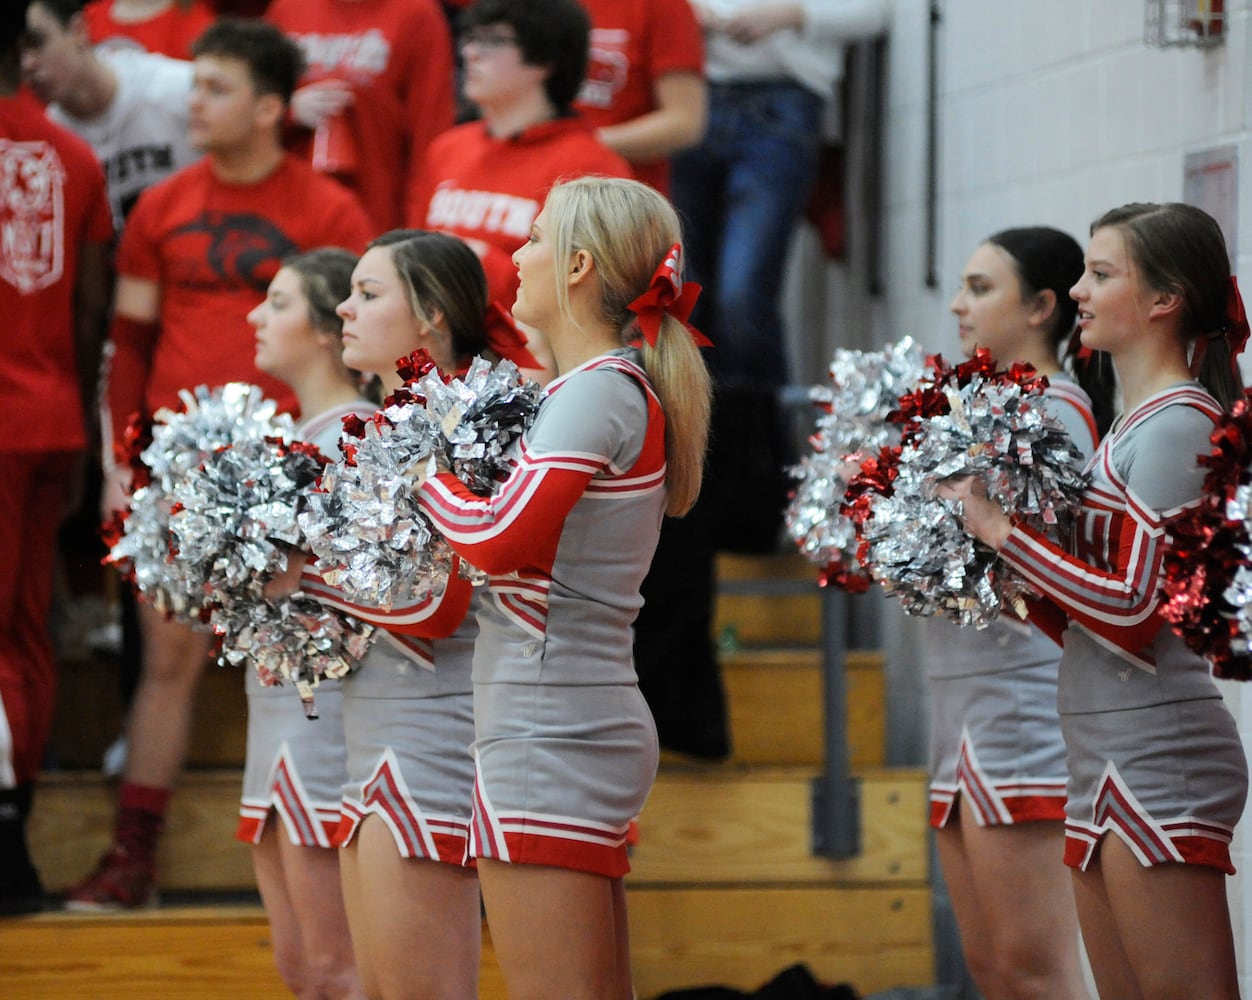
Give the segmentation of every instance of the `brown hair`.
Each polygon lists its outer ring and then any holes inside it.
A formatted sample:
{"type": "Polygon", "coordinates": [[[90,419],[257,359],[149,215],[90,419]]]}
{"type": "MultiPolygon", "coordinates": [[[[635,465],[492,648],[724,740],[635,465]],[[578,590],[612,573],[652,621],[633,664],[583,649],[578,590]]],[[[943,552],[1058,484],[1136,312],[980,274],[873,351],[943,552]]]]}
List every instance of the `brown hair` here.
{"type": "Polygon", "coordinates": [[[1110,227],[1122,233],[1128,252],[1144,282],[1154,290],[1179,293],[1183,301],[1181,328],[1188,342],[1203,336],[1206,342],[1199,382],[1227,408],[1242,395],[1242,384],[1224,337],[1226,308],[1231,270],[1223,233],[1215,220],[1201,209],[1182,203],[1132,203],[1110,210],[1092,223],[1091,232],[1110,227]]]}

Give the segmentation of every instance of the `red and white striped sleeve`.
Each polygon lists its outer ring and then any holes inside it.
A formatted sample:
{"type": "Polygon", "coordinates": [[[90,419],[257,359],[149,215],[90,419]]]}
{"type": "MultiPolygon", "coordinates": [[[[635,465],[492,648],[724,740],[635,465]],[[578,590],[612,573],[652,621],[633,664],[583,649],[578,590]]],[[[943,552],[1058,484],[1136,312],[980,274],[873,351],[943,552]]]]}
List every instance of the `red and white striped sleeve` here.
{"type": "Polygon", "coordinates": [[[1080,515],[1077,554],[1025,526],[1015,526],[1000,549],[1000,556],[1070,617],[1087,630],[1132,654],[1144,650],[1162,626],[1160,580],[1163,558],[1169,544],[1168,523],[1172,517],[1200,501],[1205,473],[1196,458],[1209,450],[1209,434],[1222,411],[1214,399],[1195,387],[1169,388],[1140,406],[1102,446],[1092,467],[1093,480],[1084,495],[1080,515]]]}
{"type": "Polygon", "coordinates": [[[1042,535],[1024,526],[1015,526],[999,550],[1000,556],[1073,620],[1131,653],[1145,648],[1163,624],[1157,614],[1160,604],[1159,577],[1167,540],[1161,515],[1128,499],[1127,515],[1122,520],[1112,569],[1107,571],[1095,568],[1042,535]]]}
{"type": "Polygon", "coordinates": [[[586,490],[593,476],[608,465],[604,456],[571,452],[536,455],[523,442],[519,457],[509,477],[494,495],[484,498],[474,494],[454,475],[446,472],[427,480],[419,496],[420,506],[461,557],[490,575],[502,575],[526,567],[551,569],[566,516],[586,490]]]}
{"type": "Polygon", "coordinates": [[[327,583],[318,571],[315,563],[311,560],[305,564],[300,580],[300,590],[323,604],[395,633],[435,639],[452,635],[466,616],[471,602],[473,586],[459,574],[459,562],[455,561],[448,583],[443,592],[412,605],[383,609],[361,605],[348,600],[342,590],[327,583]]]}
{"type": "Polygon", "coordinates": [[[419,505],[463,559],[494,577],[524,570],[551,573],[567,516],[599,476],[612,481],[636,463],[648,424],[648,396],[645,373],[635,364],[615,355],[606,355],[551,383],[534,424],[519,443],[518,455],[507,479],[492,496],[484,498],[471,493],[453,474],[445,473],[429,478],[418,495],[419,505]]]}

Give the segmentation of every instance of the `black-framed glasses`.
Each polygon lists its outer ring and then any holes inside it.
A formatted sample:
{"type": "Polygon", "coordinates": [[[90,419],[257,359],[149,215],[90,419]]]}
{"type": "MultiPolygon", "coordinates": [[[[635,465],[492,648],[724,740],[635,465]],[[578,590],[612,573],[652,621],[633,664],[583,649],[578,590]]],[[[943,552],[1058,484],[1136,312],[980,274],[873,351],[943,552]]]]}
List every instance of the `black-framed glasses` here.
{"type": "Polygon", "coordinates": [[[464,33],[459,40],[459,44],[462,49],[472,44],[485,49],[496,49],[520,44],[517,37],[513,32],[504,29],[482,28],[475,28],[464,33]]]}

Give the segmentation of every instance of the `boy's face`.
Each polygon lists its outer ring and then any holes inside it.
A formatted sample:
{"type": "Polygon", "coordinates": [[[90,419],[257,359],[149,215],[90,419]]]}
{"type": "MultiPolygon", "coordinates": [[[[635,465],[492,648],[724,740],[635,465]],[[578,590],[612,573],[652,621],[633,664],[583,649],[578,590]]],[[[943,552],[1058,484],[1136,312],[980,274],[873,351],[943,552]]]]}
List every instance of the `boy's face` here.
{"type": "Polygon", "coordinates": [[[546,69],[526,63],[513,26],[502,21],[476,27],[466,32],[459,42],[464,68],[463,92],[468,100],[480,106],[508,105],[513,100],[528,96],[535,88],[542,88],[547,73],[546,69]]]}
{"type": "Polygon", "coordinates": [[[194,147],[201,152],[224,152],[246,146],[257,133],[276,124],[272,106],[277,105],[281,115],[281,102],[276,95],[257,95],[247,63],[242,60],[227,56],[203,55],[196,58],[193,65],[193,83],[189,105],[189,137],[194,147]]]}
{"type": "Polygon", "coordinates": [[[29,7],[27,13],[27,34],[22,46],[21,63],[24,79],[43,102],[58,102],[78,84],[91,57],[79,16],[65,26],[40,3],[36,2],[29,7]]]}

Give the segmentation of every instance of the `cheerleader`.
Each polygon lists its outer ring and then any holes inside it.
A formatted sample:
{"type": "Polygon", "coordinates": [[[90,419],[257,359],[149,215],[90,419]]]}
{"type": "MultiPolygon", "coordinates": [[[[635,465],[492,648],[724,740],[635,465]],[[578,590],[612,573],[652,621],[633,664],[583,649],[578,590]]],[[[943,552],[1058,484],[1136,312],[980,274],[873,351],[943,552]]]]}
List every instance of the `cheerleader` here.
{"type": "Polygon", "coordinates": [[[586,177],[553,186],[525,244],[513,256],[520,282],[513,315],[546,335],[558,367],[507,481],[491,499],[474,496],[446,471],[425,480],[420,503],[456,550],[491,577],[480,607],[473,666],[477,778],[470,849],[476,859],[494,946],[511,998],[626,999],[632,997],[623,877],[629,869],[625,837],[654,780],[658,756],[656,731],[633,668],[631,626],[640,606],[639,587],[655,550],[662,514],[682,515],[699,491],[708,420],[709,380],[692,331],[684,325],[697,289],[681,285],[680,225],[670,204],[653,189],[634,180],[586,177]]]}
{"type": "MultiPolygon", "coordinates": [[[[1073,1000],[1087,997],[1079,953],[1077,920],[1070,881],[1059,861],[1062,854],[1066,775],[1064,747],[1056,705],[1059,646],[1035,627],[1003,615],[985,629],[959,628],[940,616],[926,619],[925,660],[931,695],[930,804],[937,849],[960,932],[967,966],[986,1000],[1034,996],[1073,1000]],[[1011,881],[1002,876],[1009,866],[1016,874],[1011,881]]],[[[1048,227],[1007,229],[986,239],[969,258],[950,309],[957,316],[961,350],[969,357],[979,348],[988,350],[1001,366],[1027,361],[1049,380],[1047,410],[1063,424],[1085,460],[1094,450],[1098,435],[1092,395],[1110,410],[1113,387],[1093,384],[1103,364],[1076,360],[1075,304],[1067,292],[1083,271],[1083,250],[1069,235],[1048,227]],[[1090,396],[1061,367],[1062,351],[1090,388],[1090,396]]]]}
{"type": "MultiPolygon", "coordinates": [[[[348,776],[343,790],[338,833],[345,902],[358,966],[369,997],[469,1000],[477,995],[481,931],[480,895],[473,867],[465,865],[475,770],[468,750],[474,736],[470,671],[477,622],[470,610],[471,586],[454,573],[444,594],[415,606],[382,611],[354,604],[321,579],[312,565],[300,577],[301,591],[383,628],[361,668],[342,681],[348,776]]],[[[398,229],[374,240],[354,268],[350,295],[337,308],[343,320],[345,363],[376,375],[385,395],[402,386],[396,363],[424,348],[443,372],[455,373],[488,348],[486,282],[475,254],[455,236],[398,229]]],[[[499,337],[489,343],[507,351],[499,337]]]]}
{"type": "MultiPolygon", "coordinates": [[[[355,967],[340,883],[339,857],[332,840],[339,820],[339,801],[346,774],[341,690],[338,680],[321,681],[317,689],[318,719],[310,721],[292,687],[262,687],[253,669],[246,670],[248,721],[245,770],[237,838],[252,845],[253,866],[271,930],[274,958],[283,981],[295,996],[357,998],[365,996],[355,967]]],[[[377,407],[359,394],[357,376],[342,361],[341,320],[334,310],[347,293],[356,256],[343,249],[318,249],[286,260],[270,283],[265,299],[246,316],[257,332],[256,367],[286,382],[296,394],[302,417],[292,436],[313,444],[329,457],[335,457],[344,415],[369,416],[377,407]]]]}
{"type": "Polygon", "coordinates": [[[1088,465],[1090,479],[1071,538],[1059,545],[1005,515],[969,477],[953,482],[950,494],[962,501],[966,526],[1044,594],[1031,618],[1063,642],[1058,697],[1068,768],[1065,862],[1070,866],[1083,938],[1101,997],[1238,997],[1239,993],[1224,874],[1233,874],[1229,846],[1247,794],[1247,765],[1239,734],[1204,659],[1190,651],[1161,616],[1160,576],[1167,517],[1198,502],[1205,473],[1194,457],[1207,452],[1214,423],[1239,394],[1235,357],[1248,333],[1220,229],[1208,214],[1185,204],[1133,204],[1109,211],[1093,224],[1083,275],[1073,288],[1083,346],[1111,353],[1123,395],[1123,410],[1088,465]]]}

